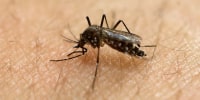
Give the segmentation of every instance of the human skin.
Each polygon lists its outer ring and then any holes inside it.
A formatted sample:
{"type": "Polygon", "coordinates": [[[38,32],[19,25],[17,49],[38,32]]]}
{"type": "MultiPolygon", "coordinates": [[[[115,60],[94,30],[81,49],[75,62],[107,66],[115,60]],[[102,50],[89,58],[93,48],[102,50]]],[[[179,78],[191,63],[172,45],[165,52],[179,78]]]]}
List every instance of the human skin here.
{"type": "MultiPolygon", "coordinates": [[[[94,1],[84,0],[84,2],[79,0],[75,1],[69,0],[19,0],[0,0],[0,13],[1,11],[0,21],[0,100],[11,100],[15,99],[24,100],[29,100],[33,99],[42,100],[48,99],[57,100],[100,100],[104,99],[109,100],[133,100],[137,99],[146,100],[160,99],[178,100],[196,100],[200,98],[200,73],[199,61],[200,59],[199,48],[200,36],[199,38],[200,26],[200,18],[199,5],[200,1],[196,0],[191,1],[187,0],[153,0],[130,0],[124,1],[120,0],[110,1],[94,1]],[[132,57],[126,54],[121,53],[111,48],[105,44],[100,50],[100,62],[96,81],[94,89],[91,88],[95,70],[97,49],[92,48],[91,46],[87,45],[88,50],[87,54],[81,57],[66,61],[58,62],[51,62],[48,60],[67,58],[66,55],[74,50],[73,48],[76,44],[66,42],[61,35],[75,40],[70,31],[78,38],[80,34],[88,27],[85,17],[89,16],[92,23],[99,25],[103,13],[107,15],[108,23],[112,26],[119,19],[123,20],[132,32],[139,35],[143,38],[142,45],[157,45],[157,48],[140,48],[146,52],[148,56],[143,58],[132,57]]],[[[125,30],[121,24],[118,30],[125,30]]]]}

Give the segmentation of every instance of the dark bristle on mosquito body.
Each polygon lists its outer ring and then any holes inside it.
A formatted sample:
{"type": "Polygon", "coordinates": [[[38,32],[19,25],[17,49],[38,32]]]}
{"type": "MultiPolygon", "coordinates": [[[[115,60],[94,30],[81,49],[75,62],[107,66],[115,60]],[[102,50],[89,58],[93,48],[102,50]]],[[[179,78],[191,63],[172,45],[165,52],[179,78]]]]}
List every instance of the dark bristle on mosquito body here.
{"type": "Polygon", "coordinates": [[[95,25],[91,24],[91,22],[88,16],[86,18],[88,25],[89,25],[81,35],[80,33],[80,39],[76,41],[68,38],[64,38],[67,42],[76,43],[76,46],[73,47],[77,49],[69,54],[68,53],[68,58],[64,59],[52,60],[49,61],[54,61],[58,62],[59,61],[63,61],[73,59],[79,57],[83,55],[87,52],[87,48],[83,47],[85,46],[85,44],[91,45],[93,48],[97,48],[97,52],[96,65],[94,76],[92,84],[92,89],[94,89],[97,75],[98,71],[99,63],[100,47],[103,47],[103,44],[106,44],[112,48],[120,52],[125,53],[131,56],[139,57],[143,57],[147,55],[146,54],[144,51],[140,50],[140,47],[156,47],[156,45],[152,45],[140,46],[141,42],[141,37],[135,34],[131,33],[127,26],[126,25],[123,20],[119,20],[113,27],[109,28],[105,13],[103,14],[100,25],[95,25]],[[127,31],[116,30],[117,26],[121,23],[122,23],[127,31]],[[104,22],[106,23],[106,27],[103,27],[104,22]],[[78,49],[79,47],[79,51],[78,49]]]}

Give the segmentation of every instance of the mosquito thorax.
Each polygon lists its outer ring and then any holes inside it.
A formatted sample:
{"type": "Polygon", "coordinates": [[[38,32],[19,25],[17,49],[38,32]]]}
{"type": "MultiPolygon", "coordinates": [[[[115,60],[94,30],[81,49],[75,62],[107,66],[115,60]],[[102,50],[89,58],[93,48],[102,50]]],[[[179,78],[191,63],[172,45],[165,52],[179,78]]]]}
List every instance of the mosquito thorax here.
{"type": "Polygon", "coordinates": [[[101,38],[101,33],[100,29],[102,29],[98,26],[96,25],[92,25],[90,26],[82,33],[80,37],[81,37],[81,40],[83,40],[87,43],[91,45],[93,48],[100,47],[100,44],[103,44],[101,43],[100,42],[101,38]]]}

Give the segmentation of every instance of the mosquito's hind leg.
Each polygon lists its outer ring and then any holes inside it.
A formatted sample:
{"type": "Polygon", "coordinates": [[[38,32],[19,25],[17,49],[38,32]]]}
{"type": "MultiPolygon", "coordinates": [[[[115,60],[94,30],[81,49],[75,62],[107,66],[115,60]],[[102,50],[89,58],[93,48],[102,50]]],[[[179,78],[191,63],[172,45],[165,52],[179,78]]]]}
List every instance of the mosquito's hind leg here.
{"type": "Polygon", "coordinates": [[[107,28],[109,28],[109,27],[105,13],[104,15],[103,13],[100,25],[100,27],[103,27],[104,20],[105,20],[107,28]]]}
{"type": "Polygon", "coordinates": [[[119,20],[114,26],[112,29],[114,29],[112,30],[116,29],[119,24],[122,23],[125,27],[127,31],[127,32],[131,34],[131,33],[126,25],[123,20],[119,20]]]}

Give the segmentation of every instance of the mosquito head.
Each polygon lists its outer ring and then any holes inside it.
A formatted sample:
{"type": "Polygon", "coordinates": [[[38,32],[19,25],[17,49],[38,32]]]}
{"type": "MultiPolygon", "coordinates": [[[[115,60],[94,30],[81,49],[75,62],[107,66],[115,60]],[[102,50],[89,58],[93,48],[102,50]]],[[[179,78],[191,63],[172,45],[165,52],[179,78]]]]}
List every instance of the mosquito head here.
{"type": "Polygon", "coordinates": [[[83,48],[86,43],[82,38],[81,41],[80,39],[77,43],[76,41],[77,45],[73,47],[76,48],[83,48]]]}

